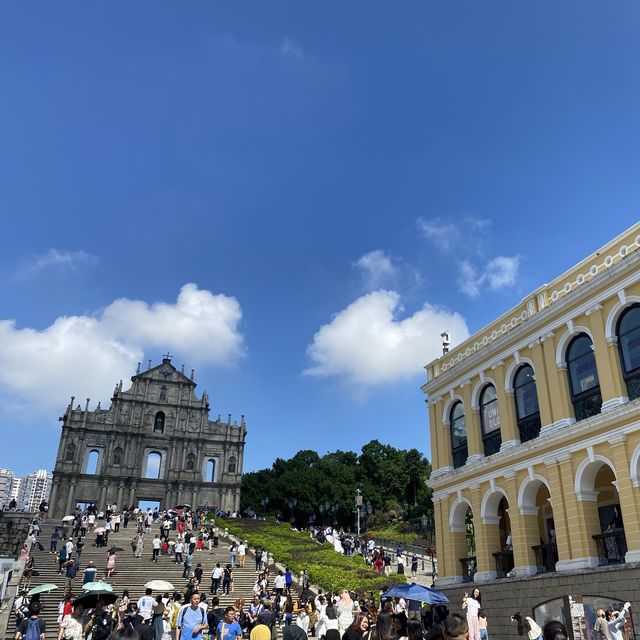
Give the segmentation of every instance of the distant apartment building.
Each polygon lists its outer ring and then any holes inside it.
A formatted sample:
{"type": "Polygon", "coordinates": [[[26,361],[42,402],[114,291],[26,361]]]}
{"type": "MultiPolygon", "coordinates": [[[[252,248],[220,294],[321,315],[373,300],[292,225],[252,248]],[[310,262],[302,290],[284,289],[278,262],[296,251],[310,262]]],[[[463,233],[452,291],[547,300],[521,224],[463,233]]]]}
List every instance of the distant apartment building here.
{"type": "Polygon", "coordinates": [[[11,497],[10,499],[12,485],[12,481],[14,478],[14,473],[10,469],[4,468],[0,468],[0,506],[10,503],[11,497]]]}
{"type": "Polygon", "coordinates": [[[52,474],[44,470],[38,470],[27,475],[23,480],[22,495],[22,500],[18,500],[18,505],[23,507],[28,503],[29,507],[29,511],[36,511],[43,500],[48,502],[52,481],[52,474]]]}
{"type": "Polygon", "coordinates": [[[22,510],[28,505],[28,511],[36,511],[43,500],[48,501],[51,488],[52,478],[52,474],[45,470],[38,470],[31,473],[24,477],[17,477],[12,470],[4,468],[0,468],[0,508],[4,507],[6,509],[11,501],[15,500],[17,504],[17,509],[22,510]]]}

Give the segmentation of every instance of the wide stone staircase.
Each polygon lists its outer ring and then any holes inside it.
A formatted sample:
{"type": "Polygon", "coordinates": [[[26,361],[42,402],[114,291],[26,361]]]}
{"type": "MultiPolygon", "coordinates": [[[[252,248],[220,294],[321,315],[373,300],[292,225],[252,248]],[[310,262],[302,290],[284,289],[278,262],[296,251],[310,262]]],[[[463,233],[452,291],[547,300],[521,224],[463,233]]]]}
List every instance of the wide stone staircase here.
{"type": "MultiPolygon", "coordinates": [[[[130,597],[134,602],[144,594],[144,583],[154,579],[168,580],[178,592],[184,593],[188,580],[182,577],[183,566],[174,564],[172,556],[160,555],[157,562],[151,562],[152,552],[152,542],[157,526],[144,539],[144,550],[141,558],[135,558],[131,548],[131,539],[137,529],[133,525],[126,529],[121,526],[119,533],[111,532],[109,536],[109,546],[114,545],[124,550],[117,553],[117,565],[112,577],[106,579],[107,548],[95,548],[95,534],[88,533],[81,556],[80,566],[72,591],[74,595],[82,594],[82,573],[91,560],[97,568],[96,580],[104,580],[112,585],[114,591],[119,595],[128,588],[130,597]]],[[[60,589],[41,594],[40,598],[43,608],[41,616],[47,623],[47,635],[50,639],[57,630],[58,603],[64,598],[64,575],[58,575],[58,555],[49,553],[51,531],[54,525],[49,522],[43,525],[39,539],[44,547],[44,551],[33,548],[35,574],[31,580],[31,588],[41,584],[50,583],[56,584],[60,589]]],[[[256,578],[254,557],[247,556],[245,568],[236,567],[234,571],[234,591],[227,596],[217,593],[222,607],[233,604],[236,599],[243,598],[248,606],[253,596],[253,586],[256,578]]],[[[201,588],[210,599],[211,573],[217,562],[223,567],[229,562],[228,541],[221,537],[219,547],[212,550],[195,551],[193,568],[200,562],[203,569],[201,588]]],[[[4,637],[14,637],[14,617],[12,616],[4,637]]],[[[175,539],[175,532],[171,532],[170,539],[175,539]]]]}

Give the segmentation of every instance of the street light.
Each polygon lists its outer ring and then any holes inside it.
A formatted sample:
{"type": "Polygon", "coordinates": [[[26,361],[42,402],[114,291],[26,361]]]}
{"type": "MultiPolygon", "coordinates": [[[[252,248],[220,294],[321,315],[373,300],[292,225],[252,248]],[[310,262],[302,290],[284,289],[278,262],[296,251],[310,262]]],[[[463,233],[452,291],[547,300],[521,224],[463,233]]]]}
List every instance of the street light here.
{"type": "Polygon", "coordinates": [[[266,510],[266,508],[269,502],[269,498],[265,496],[266,497],[261,498],[260,503],[264,513],[266,510]]]}
{"type": "Polygon", "coordinates": [[[355,502],[357,517],[357,536],[360,537],[360,533],[361,527],[360,525],[361,511],[363,504],[363,497],[359,488],[356,491],[355,502]]]}
{"type": "Polygon", "coordinates": [[[296,507],[298,502],[297,498],[292,498],[288,499],[287,503],[290,509],[291,515],[291,517],[293,520],[295,507],[296,507]]]}
{"type": "Polygon", "coordinates": [[[434,548],[433,550],[434,542],[435,524],[433,516],[430,512],[429,514],[422,516],[422,523],[426,530],[427,534],[427,539],[429,543],[429,550],[431,566],[431,571],[432,579],[435,575],[434,556],[434,548]]]}

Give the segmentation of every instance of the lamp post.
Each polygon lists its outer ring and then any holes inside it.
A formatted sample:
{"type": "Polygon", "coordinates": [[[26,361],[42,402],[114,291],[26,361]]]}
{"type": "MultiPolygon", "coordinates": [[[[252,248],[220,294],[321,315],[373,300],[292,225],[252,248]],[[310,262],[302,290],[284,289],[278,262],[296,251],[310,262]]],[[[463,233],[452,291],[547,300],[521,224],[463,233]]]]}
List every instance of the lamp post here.
{"type": "Polygon", "coordinates": [[[430,512],[422,517],[422,523],[426,530],[427,534],[427,539],[429,543],[429,551],[431,566],[431,575],[433,580],[435,574],[434,557],[433,548],[434,542],[435,524],[433,516],[430,512]]]}
{"type": "Polygon", "coordinates": [[[260,503],[265,514],[266,516],[266,508],[269,502],[269,498],[265,496],[266,497],[261,498],[260,503]]]}
{"type": "Polygon", "coordinates": [[[290,509],[291,514],[291,518],[293,521],[294,517],[294,513],[295,507],[296,507],[298,502],[297,498],[291,498],[289,499],[288,499],[287,503],[290,509]]]}
{"type": "Polygon", "coordinates": [[[363,504],[363,499],[360,488],[356,490],[355,502],[357,517],[357,536],[360,537],[361,527],[360,521],[361,515],[361,511],[363,504]]]}

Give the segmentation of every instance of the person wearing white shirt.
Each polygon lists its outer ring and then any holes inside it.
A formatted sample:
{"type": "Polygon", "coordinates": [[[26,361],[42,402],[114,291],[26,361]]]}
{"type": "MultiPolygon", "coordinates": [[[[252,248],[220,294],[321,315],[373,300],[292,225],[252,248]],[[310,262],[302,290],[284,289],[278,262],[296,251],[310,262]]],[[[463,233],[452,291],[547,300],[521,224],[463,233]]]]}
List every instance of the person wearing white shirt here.
{"type": "Polygon", "coordinates": [[[141,597],[137,603],[139,616],[140,615],[145,622],[151,619],[153,613],[153,609],[156,605],[156,601],[152,594],[152,589],[147,588],[145,592],[145,596],[141,597]]]}

